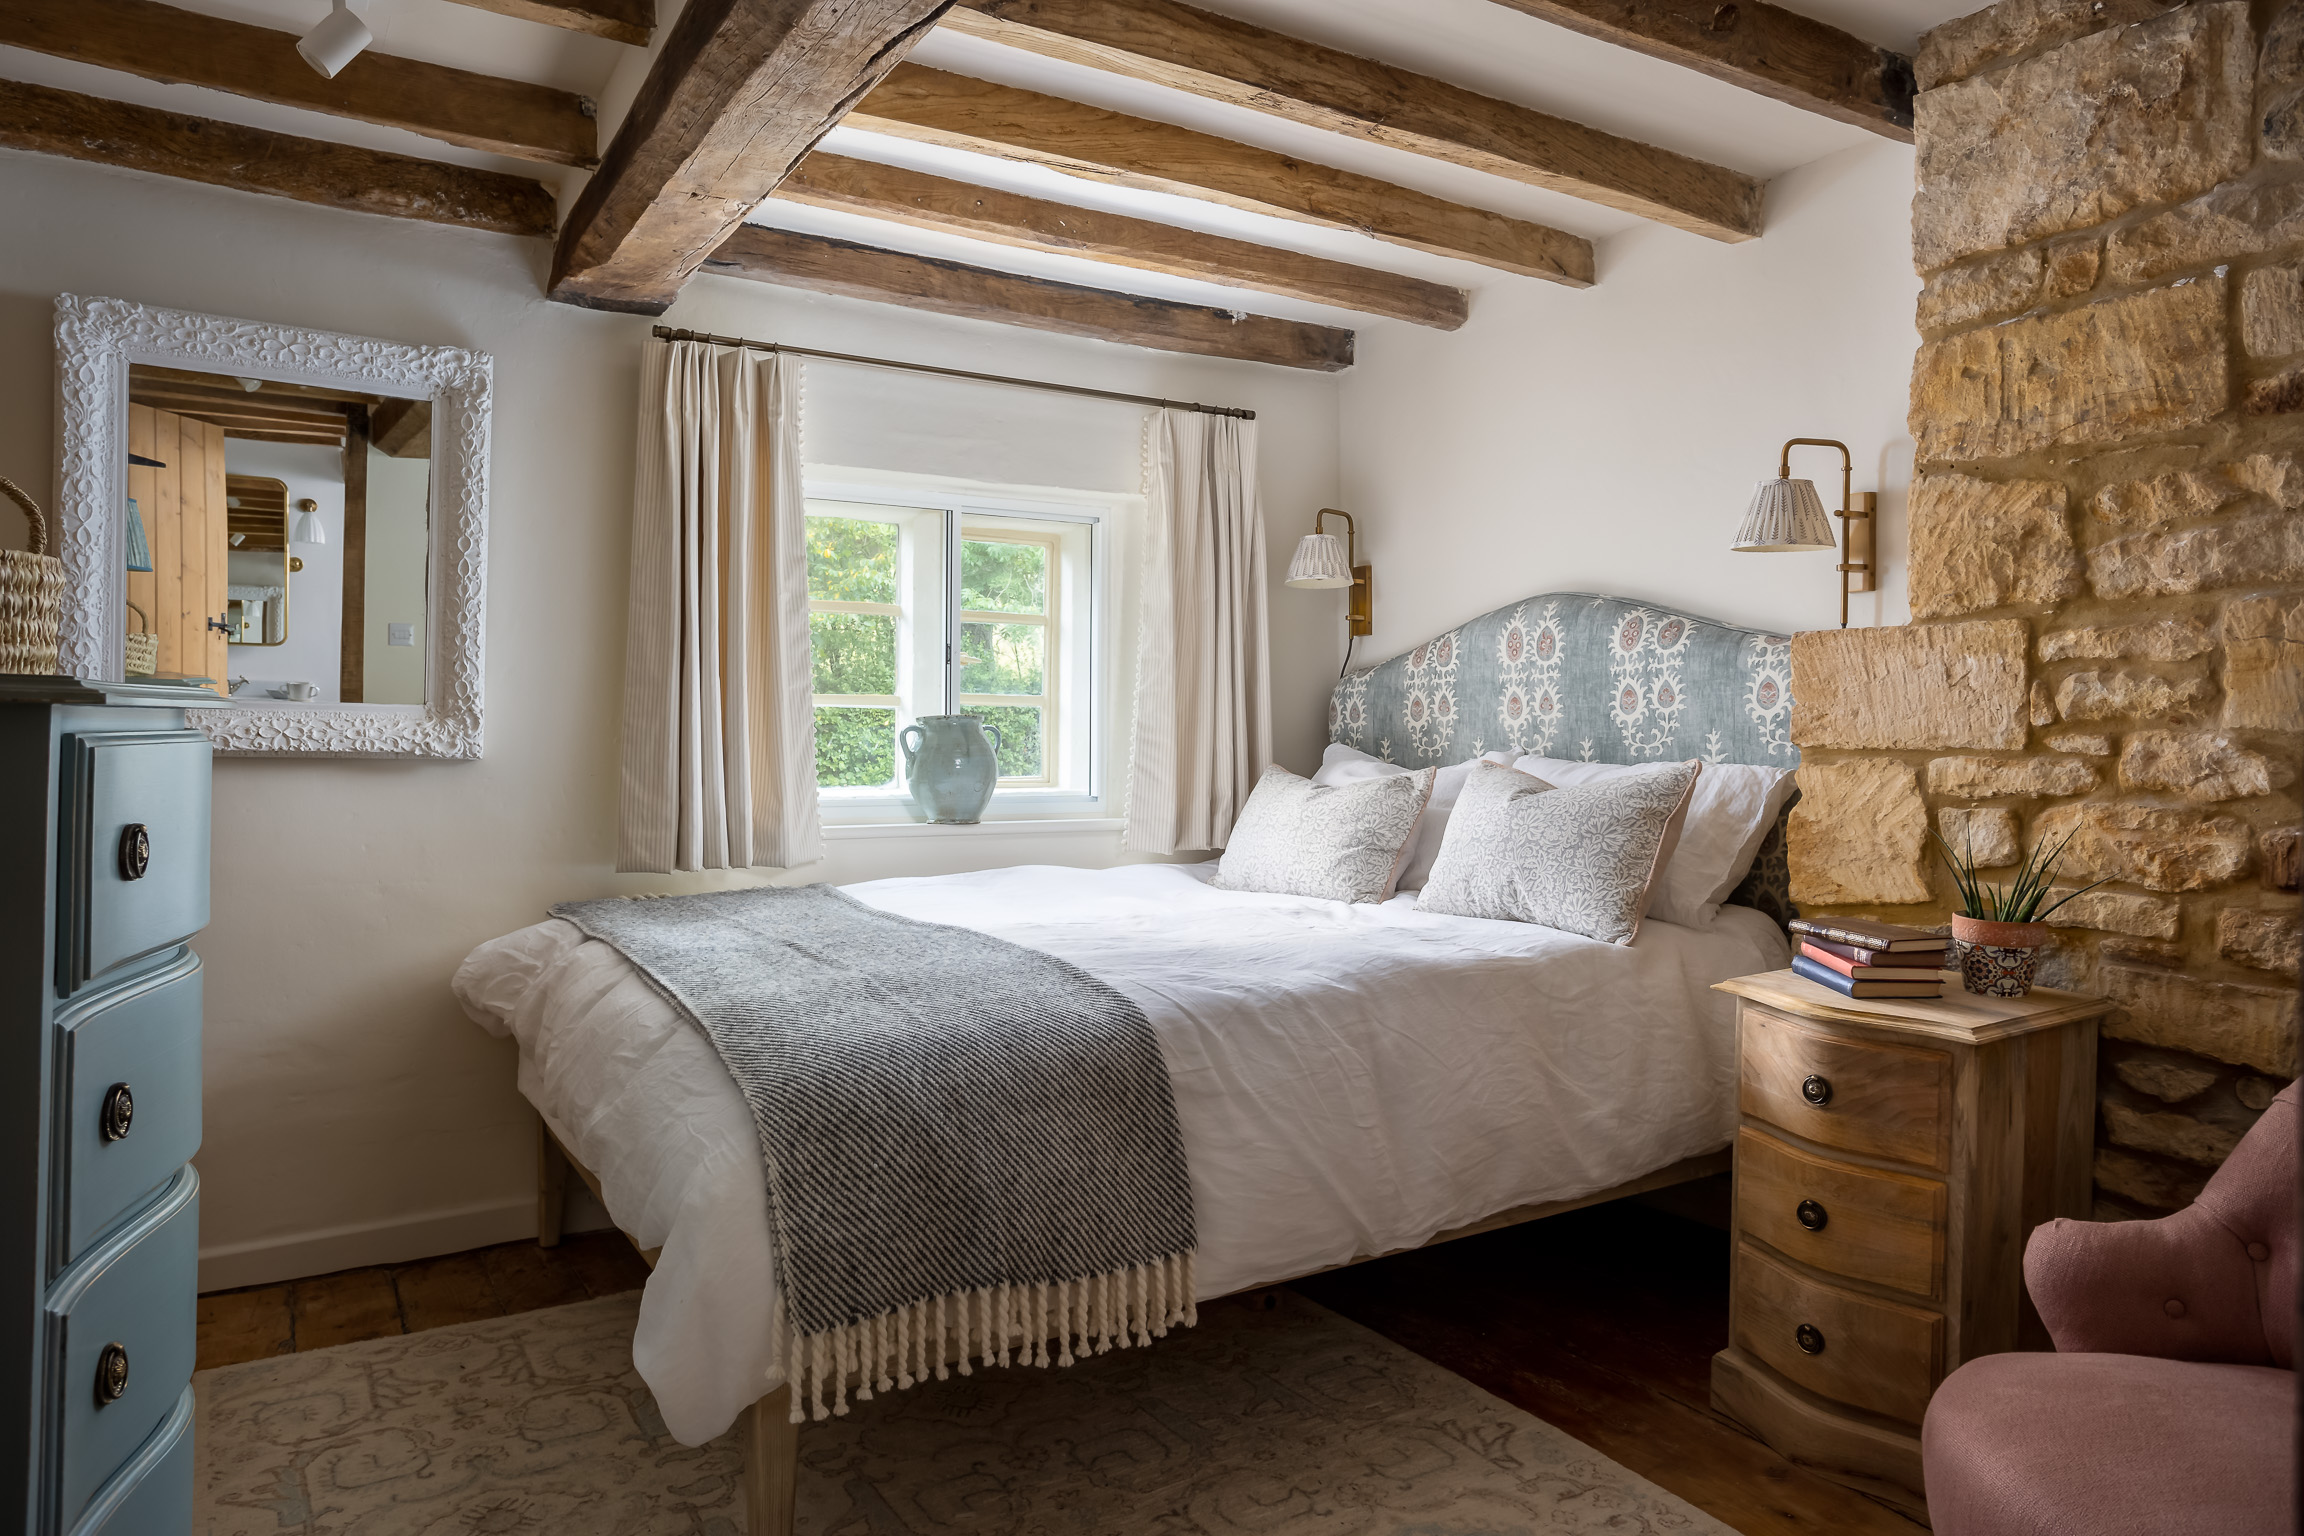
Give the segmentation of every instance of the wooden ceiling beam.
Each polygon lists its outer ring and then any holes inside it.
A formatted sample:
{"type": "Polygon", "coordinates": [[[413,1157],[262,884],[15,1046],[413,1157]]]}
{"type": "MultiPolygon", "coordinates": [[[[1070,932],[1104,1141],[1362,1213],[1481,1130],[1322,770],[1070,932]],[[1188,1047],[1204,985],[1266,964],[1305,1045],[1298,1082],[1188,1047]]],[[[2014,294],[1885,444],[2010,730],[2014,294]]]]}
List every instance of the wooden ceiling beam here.
{"type": "Polygon", "coordinates": [[[1467,295],[1446,285],[1123,215],[1054,202],[820,151],[809,155],[775,192],[776,199],[857,214],[1026,249],[1068,255],[1358,311],[1443,330],[1461,327],[1467,315],[1467,295]]]}
{"type": "Polygon", "coordinates": [[[431,450],[432,407],[430,399],[388,399],[370,412],[370,441],[379,451],[396,458],[420,459],[429,458],[431,450]]]}
{"type": "Polygon", "coordinates": [[[1911,60],[1825,23],[1759,0],[1494,0],[1510,8],[1592,38],[1689,68],[1715,79],[1904,142],[1912,142],[1914,75],[1911,60]]]}
{"type": "Polygon", "coordinates": [[[579,195],[561,233],[547,290],[553,299],[588,307],[657,315],[668,308],[683,284],[822,136],[910,50],[953,0],[688,0],[661,47],[600,168],[579,195]]]}
{"type": "Polygon", "coordinates": [[[650,43],[656,22],[655,0],[455,0],[470,7],[643,47],[650,43]]]}
{"type": "Polygon", "coordinates": [[[299,35],[185,10],[153,0],[8,0],[0,6],[0,43],[164,82],[193,84],[256,99],[407,130],[463,147],[556,164],[585,167],[597,164],[597,134],[590,101],[574,93],[384,54],[371,47],[330,80],[319,75],[294,51],[299,35]]]}
{"type": "Polygon", "coordinates": [[[138,363],[131,366],[131,388],[158,385],[194,390],[213,390],[229,393],[260,393],[277,397],[295,397],[300,403],[331,402],[350,404],[370,404],[381,398],[373,394],[294,382],[262,380],[258,391],[248,391],[234,378],[212,372],[171,368],[159,365],[138,363]]]}
{"type": "Polygon", "coordinates": [[[1760,234],[1764,184],[1757,178],[1450,84],[1168,0],[961,0],[942,26],[1056,60],[1087,66],[1569,195],[1712,238],[1736,243],[1760,234]]]}
{"type": "Polygon", "coordinates": [[[223,433],[227,439],[233,439],[334,447],[341,447],[345,440],[341,433],[332,436],[327,434],[226,426],[223,433]]]}
{"type": "Polygon", "coordinates": [[[0,146],[98,163],[342,209],[526,236],[550,236],[557,211],[553,195],[529,179],[240,126],[18,82],[0,81],[0,146]]]}
{"type": "Polygon", "coordinates": [[[705,270],[780,285],[1147,348],[1333,372],[1351,366],[1354,336],[1347,330],[1119,293],[1005,273],[812,235],[742,226],[713,254],[705,270]]]}
{"type": "Polygon", "coordinates": [[[1356,231],[1387,242],[1574,286],[1590,286],[1595,270],[1591,243],[1565,232],[1221,138],[1010,87],[907,64],[892,71],[847,117],[850,127],[1057,169],[1068,174],[1356,231]]]}

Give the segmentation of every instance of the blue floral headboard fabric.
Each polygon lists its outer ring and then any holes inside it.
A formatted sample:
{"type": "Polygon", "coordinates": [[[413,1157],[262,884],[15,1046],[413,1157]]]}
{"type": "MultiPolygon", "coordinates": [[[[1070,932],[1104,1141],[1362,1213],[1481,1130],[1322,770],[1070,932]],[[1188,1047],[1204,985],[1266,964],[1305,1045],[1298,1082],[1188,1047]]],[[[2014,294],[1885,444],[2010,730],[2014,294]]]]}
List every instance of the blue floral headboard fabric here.
{"type": "MultiPolygon", "coordinates": [[[[1336,684],[1330,703],[1330,739],[1411,768],[1460,762],[1490,750],[1614,763],[1684,760],[1797,768],[1799,757],[1787,734],[1791,709],[1789,638],[1608,596],[1572,592],[1538,595],[1490,612],[1336,684]]],[[[1782,921],[1793,915],[1784,887],[1781,821],[1734,901],[1759,907],[1782,921]]]]}

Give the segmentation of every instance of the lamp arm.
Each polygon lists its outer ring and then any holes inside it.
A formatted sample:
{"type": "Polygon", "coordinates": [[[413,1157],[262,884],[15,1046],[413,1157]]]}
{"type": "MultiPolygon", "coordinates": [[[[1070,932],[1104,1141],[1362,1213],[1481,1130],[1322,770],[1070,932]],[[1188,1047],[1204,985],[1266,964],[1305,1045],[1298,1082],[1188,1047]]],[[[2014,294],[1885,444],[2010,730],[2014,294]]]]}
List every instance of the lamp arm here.
{"type": "Polygon", "coordinates": [[[1324,519],[1329,516],[1337,516],[1345,521],[1347,528],[1347,567],[1357,566],[1355,525],[1350,514],[1338,509],[1323,508],[1315,516],[1315,532],[1323,531],[1324,519]]]}

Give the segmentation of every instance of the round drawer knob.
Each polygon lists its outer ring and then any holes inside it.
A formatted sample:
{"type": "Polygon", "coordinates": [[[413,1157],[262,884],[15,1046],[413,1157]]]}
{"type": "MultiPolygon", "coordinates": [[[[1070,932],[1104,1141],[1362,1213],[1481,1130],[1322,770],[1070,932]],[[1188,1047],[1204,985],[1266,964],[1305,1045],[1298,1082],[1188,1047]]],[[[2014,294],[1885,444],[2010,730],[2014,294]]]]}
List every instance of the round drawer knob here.
{"type": "Polygon", "coordinates": [[[1799,1202],[1796,1208],[1796,1218],[1801,1226],[1812,1233],[1822,1231],[1829,1222],[1828,1211],[1819,1203],[1811,1198],[1799,1202]]]}
{"type": "Polygon", "coordinates": [[[1830,1103],[1833,1091],[1830,1081],[1821,1075],[1809,1075],[1803,1082],[1801,1088],[1802,1097],[1809,1104],[1818,1107],[1824,1107],[1830,1103]]]}
{"type": "Polygon", "coordinates": [[[1795,1328],[1795,1342],[1802,1352],[1809,1355],[1818,1355],[1824,1352],[1826,1345],[1824,1334],[1812,1324],[1803,1323],[1795,1328]]]}
{"type": "Polygon", "coordinates": [[[99,1408],[115,1402],[125,1394],[129,1378],[129,1358],[125,1347],[118,1342],[110,1342],[103,1347],[98,1356],[95,1378],[95,1399],[99,1408]]]}
{"type": "Polygon", "coordinates": [[[146,877],[150,860],[150,841],[146,824],[132,823],[123,827],[120,838],[118,858],[120,876],[124,880],[136,880],[146,877]]]}
{"type": "Polygon", "coordinates": [[[122,1141],[130,1134],[134,1112],[133,1095],[129,1084],[121,1082],[110,1086],[103,1098],[99,1122],[101,1138],[108,1143],[122,1141]]]}

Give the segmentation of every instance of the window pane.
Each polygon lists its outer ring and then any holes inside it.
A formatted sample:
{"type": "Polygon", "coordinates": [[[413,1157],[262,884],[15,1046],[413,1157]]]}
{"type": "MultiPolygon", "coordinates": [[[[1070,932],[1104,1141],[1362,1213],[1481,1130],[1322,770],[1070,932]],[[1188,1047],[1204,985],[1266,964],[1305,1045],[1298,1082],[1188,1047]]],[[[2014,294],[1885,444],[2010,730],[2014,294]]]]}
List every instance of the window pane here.
{"type": "Polygon", "coordinates": [[[898,603],[898,572],[899,528],[892,523],[833,516],[808,516],[806,522],[810,597],[818,600],[898,603]]]}
{"type": "Polygon", "coordinates": [[[1045,613],[1048,546],[1042,544],[963,540],[961,548],[962,608],[968,610],[1021,613],[1045,613]]]}
{"type": "Polygon", "coordinates": [[[892,709],[838,706],[815,709],[816,777],[820,787],[879,787],[891,783],[895,776],[895,713],[892,709]]]}
{"type": "Polygon", "coordinates": [[[1005,778],[1038,778],[1044,775],[1043,712],[1039,706],[968,706],[965,712],[980,716],[988,726],[996,727],[999,733],[999,745],[996,753],[1000,777],[1005,778]]]}
{"type": "Polygon", "coordinates": [[[971,694],[1008,694],[1039,695],[1044,692],[1046,627],[1041,625],[973,622],[962,624],[961,692],[971,694]]]}
{"type": "Polygon", "coordinates": [[[893,616],[835,613],[811,613],[810,623],[813,657],[813,691],[820,694],[891,695],[896,691],[897,631],[893,616]]]}

